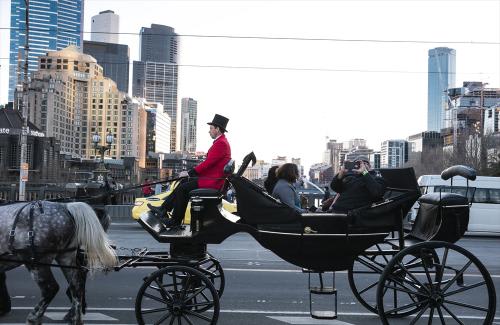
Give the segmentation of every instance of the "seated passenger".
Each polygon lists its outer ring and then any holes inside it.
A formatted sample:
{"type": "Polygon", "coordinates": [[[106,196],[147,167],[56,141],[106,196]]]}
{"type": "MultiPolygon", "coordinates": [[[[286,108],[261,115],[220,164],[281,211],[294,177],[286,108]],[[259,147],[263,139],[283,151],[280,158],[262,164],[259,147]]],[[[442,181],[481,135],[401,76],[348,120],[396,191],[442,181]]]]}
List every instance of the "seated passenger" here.
{"type": "Polygon", "coordinates": [[[285,163],[277,169],[276,175],[278,180],[277,181],[272,192],[272,196],[279,200],[283,203],[294,209],[300,213],[308,212],[307,210],[301,208],[300,199],[294,184],[299,176],[297,165],[290,163],[285,163]]]}
{"type": "Polygon", "coordinates": [[[355,158],[354,163],[346,161],[339,171],[334,177],[330,185],[333,190],[338,193],[329,208],[329,211],[344,212],[365,206],[368,206],[382,199],[385,192],[386,186],[384,179],[378,173],[373,170],[367,157],[363,156],[359,156],[355,158]]]}
{"type": "Polygon", "coordinates": [[[268,175],[265,181],[264,182],[264,187],[269,194],[272,194],[273,190],[275,185],[278,180],[276,174],[276,172],[279,166],[272,166],[268,171],[268,175]]]}

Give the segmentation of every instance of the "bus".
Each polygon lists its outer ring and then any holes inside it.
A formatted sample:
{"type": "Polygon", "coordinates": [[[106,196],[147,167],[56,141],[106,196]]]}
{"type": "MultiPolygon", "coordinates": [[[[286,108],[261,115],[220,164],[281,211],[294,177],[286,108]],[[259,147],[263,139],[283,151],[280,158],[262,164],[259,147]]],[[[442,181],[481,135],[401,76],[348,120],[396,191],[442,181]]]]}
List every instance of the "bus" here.
{"type": "MultiPolygon", "coordinates": [[[[451,185],[451,180],[444,181],[439,175],[424,175],[418,178],[418,182],[422,195],[434,192],[451,192],[467,196],[472,203],[470,211],[470,215],[467,234],[472,235],[500,236],[500,177],[496,177],[478,176],[475,181],[469,181],[469,190],[467,190],[467,180],[459,176],[453,178],[453,188],[451,185]]],[[[408,222],[412,223],[418,211],[418,201],[412,208],[408,216],[408,222]]]]}

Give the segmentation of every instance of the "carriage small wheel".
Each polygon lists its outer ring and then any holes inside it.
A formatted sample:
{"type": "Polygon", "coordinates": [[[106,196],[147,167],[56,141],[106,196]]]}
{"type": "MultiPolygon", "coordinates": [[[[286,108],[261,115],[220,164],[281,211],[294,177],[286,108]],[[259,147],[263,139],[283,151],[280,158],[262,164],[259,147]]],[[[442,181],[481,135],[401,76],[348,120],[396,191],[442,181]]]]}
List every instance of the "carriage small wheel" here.
{"type": "Polygon", "coordinates": [[[483,324],[492,324],[496,310],[496,293],[490,274],[484,266],[473,254],[457,245],[446,242],[431,241],[420,243],[406,248],[394,256],[385,269],[381,276],[377,289],[377,307],[380,318],[383,324],[389,324],[388,318],[396,313],[407,313],[414,310],[411,324],[463,324],[464,315],[483,324]],[[394,291],[399,293],[397,301],[394,300],[394,291]]]}
{"type": "Polygon", "coordinates": [[[218,260],[212,257],[211,257],[206,260],[202,261],[201,263],[197,265],[197,269],[203,273],[204,275],[208,277],[214,286],[218,294],[219,298],[221,298],[224,291],[225,285],[225,275],[222,267],[218,260]]]}
{"type": "Polygon", "coordinates": [[[136,317],[138,324],[216,324],[220,312],[219,298],[217,292],[210,279],[197,270],[191,267],[178,265],[163,268],[151,274],[145,281],[139,290],[136,300],[135,309],[136,317]]]}

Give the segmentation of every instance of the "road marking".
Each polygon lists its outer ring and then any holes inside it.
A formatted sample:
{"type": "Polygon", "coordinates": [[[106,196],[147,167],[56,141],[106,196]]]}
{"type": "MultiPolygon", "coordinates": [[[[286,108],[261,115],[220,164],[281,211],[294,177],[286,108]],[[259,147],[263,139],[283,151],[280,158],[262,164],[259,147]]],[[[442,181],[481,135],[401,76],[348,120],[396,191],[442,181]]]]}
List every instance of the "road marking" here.
{"type": "Polygon", "coordinates": [[[296,317],[276,316],[269,316],[267,317],[273,319],[290,324],[299,325],[353,325],[350,323],[348,323],[337,320],[325,320],[313,319],[310,317],[296,317]]]}
{"type": "MultiPolygon", "coordinates": [[[[229,310],[223,309],[219,313],[228,313],[251,314],[267,314],[274,315],[272,314],[289,315],[310,315],[309,311],[281,311],[263,310],[227,309],[229,310]]],[[[90,311],[135,311],[135,308],[124,308],[116,307],[118,308],[106,307],[88,307],[87,310],[90,311]]],[[[369,312],[338,312],[338,316],[375,316],[377,315],[369,312]]],[[[461,315],[457,315],[457,317],[465,319],[481,319],[484,317],[477,316],[461,315]]],[[[32,310],[32,307],[12,307],[12,310],[32,310]]],[[[46,310],[68,310],[68,307],[50,307],[46,310]]],[[[500,320],[500,317],[495,317],[494,320],[500,320]]],[[[444,315],[445,318],[450,318],[451,316],[444,315]]],[[[97,324],[91,324],[94,325],[99,325],[97,324]]],[[[44,313],[47,314],[48,312],[44,313]]]]}
{"type": "MultiPolygon", "coordinates": [[[[83,320],[86,321],[118,321],[118,319],[105,315],[101,313],[94,313],[90,312],[83,315],[83,320]]],[[[60,321],[64,320],[65,312],[47,312],[43,315],[51,320],[60,321]]]]}

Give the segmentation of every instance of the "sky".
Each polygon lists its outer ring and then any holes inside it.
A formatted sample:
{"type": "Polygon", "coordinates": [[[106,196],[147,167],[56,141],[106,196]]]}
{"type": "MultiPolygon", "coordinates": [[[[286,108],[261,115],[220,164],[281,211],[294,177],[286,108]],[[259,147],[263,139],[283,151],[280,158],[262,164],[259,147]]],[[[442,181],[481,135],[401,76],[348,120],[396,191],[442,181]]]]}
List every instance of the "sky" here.
{"type": "MultiPolygon", "coordinates": [[[[85,0],[85,31],[90,31],[90,18],[101,11],[110,9],[120,16],[120,33],[120,43],[130,45],[131,60],[139,60],[139,32],[141,27],[156,23],[173,27],[180,36],[178,102],[185,96],[198,100],[198,150],[207,151],[211,143],[206,123],[217,113],[230,118],[227,135],[232,148],[233,156],[239,164],[246,153],[254,151],[258,159],[269,161],[279,155],[301,159],[307,170],[310,165],[321,162],[328,138],[343,142],[353,138],[365,138],[372,149],[379,150],[382,140],[405,139],[410,135],[425,131],[427,126],[427,66],[428,50],[437,47],[449,47],[456,50],[456,85],[461,86],[463,81],[486,81],[489,87],[500,87],[500,0],[484,1],[394,1],[247,1],[85,0]],[[238,38],[195,37],[186,35],[219,36],[242,36],[238,38]]],[[[7,102],[8,82],[8,60],[2,59],[0,70],[0,103],[7,102]]],[[[9,30],[0,29],[0,59],[9,57],[9,30]]],[[[0,0],[0,28],[9,26],[10,0],[0,0]]],[[[85,33],[83,39],[90,39],[90,33],[85,33]]]]}

